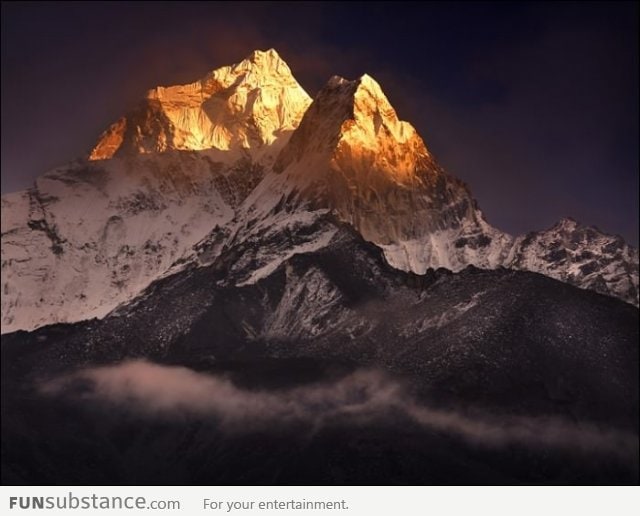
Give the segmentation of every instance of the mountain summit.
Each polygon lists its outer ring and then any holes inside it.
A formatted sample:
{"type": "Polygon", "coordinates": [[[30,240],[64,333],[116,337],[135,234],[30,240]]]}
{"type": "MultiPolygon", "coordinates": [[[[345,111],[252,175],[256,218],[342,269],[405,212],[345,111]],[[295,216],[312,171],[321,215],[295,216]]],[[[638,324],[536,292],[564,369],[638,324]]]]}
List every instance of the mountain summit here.
{"type": "Polygon", "coordinates": [[[430,269],[444,268],[457,272],[470,265],[486,269],[506,268],[534,271],[638,305],[638,252],[619,239],[567,220],[546,231],[513,237],[489,225],[465,183],[442,170],[412,125],[400,120],[379,84],[368,74],[352,81],[333,76],[312,101],[275,50],[255,51],[238,64],[218,68],[192,84],[151,89],[138,106],[106,130],[86,160],[78,160],[40,176],[29,190],[2,196],[2,332],[31,329],[50,324],[102,317],[138,298],[150,284],[191,267],[218,266],[227,284],[246,285],[269,275],[292,256],[316,251],[330,244],[344,223],[380,249],[391,267],[422,275],[430,269]]]}
{"type": "Polygon", "coordinates": [[[368,177],[383,174],[400,183],[411,184],[416,172],[429,167],[431,158],[422,140],[410,124],[400,120],[377,82],[368,75],[363,75],[359,80],[351,81],[336,76],[332,78],[316,97],[287,148],[281,153],[276,167],[281,169],[295,161],[300,161],[306,156],[313,156],[323,152],[330,153],[336,167],[357,181],[366,182],[368,177]]]}
{"type": "Polygon", "coordinates": [[[200,80],[190,84],[166,87],[157,87],[149,91],[143,101],[131,112],[117,121],[105,131],[90,154],[90,160],[107,159],[122,153],[150,153],[171,150],[193,150],[216,149],[222,150],[251,149],[274,143],[280,136],[294,130],[312,100],[294,78],[288,66],[274,49],[266,51],[255,51],[240,63],[215,69],[200,80]]]}

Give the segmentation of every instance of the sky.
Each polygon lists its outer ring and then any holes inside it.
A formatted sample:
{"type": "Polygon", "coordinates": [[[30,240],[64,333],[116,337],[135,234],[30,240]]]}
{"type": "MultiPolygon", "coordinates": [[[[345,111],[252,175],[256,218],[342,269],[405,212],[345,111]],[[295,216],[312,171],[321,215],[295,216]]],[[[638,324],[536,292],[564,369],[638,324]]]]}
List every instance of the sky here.
{"type": "Polygon", "coordinates": [[[400,117],[415,125],[433,155],[448,172],[466,181],[491,224],[513,234],[546,228],[567,215],[638,245],[639,108],[638,103],[638,7],[635,2],[525,3],[408,3],[358,2],[343,3],[196,3],[2,2],[2,71],[1,120],[2,194],[28,187],[39,174],[89,152],[101,132],[155,86],[193,82],[213,69],[243,60],[253,49],[276,48],[311,97],[335,74],[354,79],[368,72],[381,86],[400,117]]]}

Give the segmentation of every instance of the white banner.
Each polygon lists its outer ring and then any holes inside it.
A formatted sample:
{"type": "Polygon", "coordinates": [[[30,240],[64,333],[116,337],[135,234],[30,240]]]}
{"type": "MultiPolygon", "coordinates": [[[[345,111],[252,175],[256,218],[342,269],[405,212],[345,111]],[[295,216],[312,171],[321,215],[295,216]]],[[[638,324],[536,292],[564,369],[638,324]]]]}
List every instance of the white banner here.
{"type": "Polygon", "coordinates": [[[238,515],[247,516],[296,515],[401,516],[449,516],[453,515],[494,516],[543,516],[558,515],[599,516],[608,515],[623,516],[640,514],[640,488],[634,487],[383,487],[247,487],[243,486],[217,487],[132,487],[12,487],[0,486],[0,514],[16,516],[34,514],[69,515],[91,514],[130,515],[150,511],[189,515],[238,515]]]}

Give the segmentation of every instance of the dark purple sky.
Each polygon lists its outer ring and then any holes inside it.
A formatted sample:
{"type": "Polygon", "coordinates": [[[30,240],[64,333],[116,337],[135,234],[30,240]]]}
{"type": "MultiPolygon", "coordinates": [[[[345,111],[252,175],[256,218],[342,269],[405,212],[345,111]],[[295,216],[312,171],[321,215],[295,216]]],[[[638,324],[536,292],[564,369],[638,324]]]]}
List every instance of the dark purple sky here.
{"type": "Polygon", "coordinates": [[[491,223],[514,234],[547,227],[566,214],[638,244],[638,8],[636,3],[484,4],[477,3],[391,4],[369,2],[360,4],[136,3],[54,3],[2,3],[2,193],[25,188],[43,171],[88,152],[101,131],[130,107],[152,86],[191,82],[214,68],[242,60],[252,49],[276,48],[312,97],[332,74],[355,78],[366,72],[378,80],[400,116],[416,126],[434,155],[448,171],[468,182],[491,223]]]}

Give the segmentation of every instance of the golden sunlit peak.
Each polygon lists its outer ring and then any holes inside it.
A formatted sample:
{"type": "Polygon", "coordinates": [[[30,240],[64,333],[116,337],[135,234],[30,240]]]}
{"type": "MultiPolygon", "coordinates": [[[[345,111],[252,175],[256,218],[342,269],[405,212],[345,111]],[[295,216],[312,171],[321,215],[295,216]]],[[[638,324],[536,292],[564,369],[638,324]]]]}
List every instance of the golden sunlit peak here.
{"type": "Polygon", "coordinates": [[[283,60],[275,49],[271,48],[265,51],[261,50],[255,50],[250,54],[247,57],[240,65],[245,64],[250,64],[249,66],[264,70],[277,71],[280,73],[285,72],[289,74],[291,73],[289,68],[285,61],[283,60]]]}
{"type": "Polygon", "coordinates": [[[365,73],[358,79],[359,89],[363,88],[367,91],[373,96],[379,98],[385,99],[386,102],[386,97],[383,92],[381,87],[377,81],[371,76],[365,73]]]}
{"type": "Polygon", "coordinates": [[[381,98],[387,100],[378,82],[371,76],[366,73],[356,80],[349,80],[337,75],[332,76],[327,84],[327,88],[332,89],[338,88],[346,86],[351,86],[348,91],[349,91],[353,94],[362,89],[366,91],[374,97],[381,98]]]}
{"type": "Polygon", "coordinates": [[[359,80],[361,84],[369,85],[373,85],[375,87],[380,88],[379,84],[377,82],[373,77],[366,73],[364,73],[360,78],[359,80]]]}
{"type": "Polygon", "coordinates": [[[252,52],[248,57],[248,59],[253,60],[265,58],[276,59],[282,59],[278,53],[274,48],[271,48],[267,50],[261,50],[257,49],[252,52]]]}
{"type": "Polygon", "coordinates": [[[198,150],[213,149],[226,150],[259,148],[273,144],[280,133],[294,130],[312,100],[294,78],[289,68],[273,48],[264,51],[255,49],[244,61],[213,70],[204,78],[189,84],[154,88],[147,93],[144,104],[115,123],[102,135],[90,155],[90,159],[109,159],[122,150],[134,153],[154,153],[173,149],[184,150],[198,150]]]}

